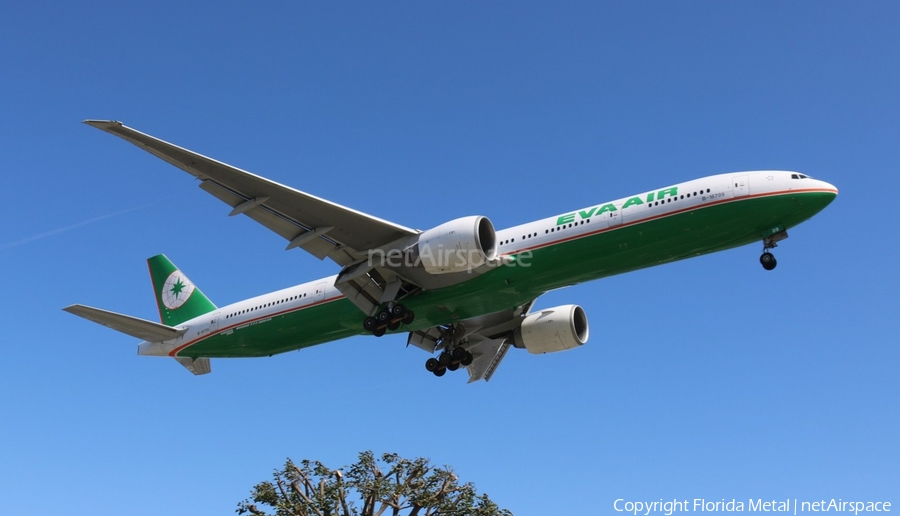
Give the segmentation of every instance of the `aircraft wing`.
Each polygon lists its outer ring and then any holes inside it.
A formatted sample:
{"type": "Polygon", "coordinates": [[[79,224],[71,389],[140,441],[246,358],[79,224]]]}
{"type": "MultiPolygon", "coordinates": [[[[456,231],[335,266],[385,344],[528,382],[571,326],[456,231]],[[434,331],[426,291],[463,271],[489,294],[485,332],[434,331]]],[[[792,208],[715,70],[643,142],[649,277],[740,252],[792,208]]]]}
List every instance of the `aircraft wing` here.
{"type": "Polygon", "coordinates": [[[377,248],[406,236],[415,235],[417,231],[343,206],[275,182],[177,146],[130,128],[117,121],[85,120],[84,123],[119,137],[187,172],[201,181],[200,187],[233,208],[230,215],[244,214],[288,240],[287,248],[300,247],[320,259],[327,257],[344,266],[363,258],[366,251],[377,248]]]}
{"type": "Polygon", "coordinates": [[[481,380],[489,381],[512,344],[512,335],[521,324],[523,314],[527,314],[534,302],[534,300],[516,308],[460,321],[448,326],[438,326],[409,333],[407,346],[412,345],[433,354],[436,350],[449,349],[458,346],[463,347],[473,355],[474,359],[466,368],[469,374],[469,383],[481,380]]]}

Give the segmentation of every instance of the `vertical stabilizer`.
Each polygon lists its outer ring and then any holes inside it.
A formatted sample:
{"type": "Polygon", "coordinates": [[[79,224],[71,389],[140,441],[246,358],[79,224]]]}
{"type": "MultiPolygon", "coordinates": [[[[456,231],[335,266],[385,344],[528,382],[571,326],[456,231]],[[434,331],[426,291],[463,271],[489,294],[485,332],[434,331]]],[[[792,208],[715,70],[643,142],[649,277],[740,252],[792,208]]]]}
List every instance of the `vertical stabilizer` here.
{"type": "Polygon", "coordinates": [[[164,255],[160,254],[147,260],[156,299],[162,323],[169,326],[175,326],[201,315],[214,311],[217,307],[164,255]]]}

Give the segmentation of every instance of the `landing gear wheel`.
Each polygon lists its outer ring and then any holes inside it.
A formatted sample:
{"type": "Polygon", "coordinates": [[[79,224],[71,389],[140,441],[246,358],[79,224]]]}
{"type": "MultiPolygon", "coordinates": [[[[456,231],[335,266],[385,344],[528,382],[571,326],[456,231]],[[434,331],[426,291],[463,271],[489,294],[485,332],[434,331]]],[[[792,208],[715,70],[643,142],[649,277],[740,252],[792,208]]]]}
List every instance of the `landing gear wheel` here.
{"type": "Polygon", "coordinates": [[[762,254],[760,258],[760,262],[765,270],[769,271],[773,270],[776,266],[777,262],[773,254],[772,254],[767,251],[762,254]]]}
{"type": "Polygon", "coordinates": [[[399,317],[406,313],[406,309],[404,305],[398,303],[392,306],[389,311],[391,316],[395,317],[399,317]]]}
{"type": "Polygon", "coordinates": [[[375,318],[370,316],[371,317],[366,317],[364,321],[363,326],[366,331],[372,331],[377,327],[378,323],[378,322],[375,318]]]}
{"type": "Polygon", "coordinates": [[[438,377],[444,376],[444,373],[445,375],[447,369],[443,367],[440,368],[433,371],[433,374],[438,377]]]}
{"type": "Polygon", "coordinates": [[[466,357],[460,362],[463,366],[470,366],[474,359],[474,357],[471,353],[467,351],[466,353],[466,357]]]}
{"type": "Polygon", "coordinates": [[[392,322],[387,325],[387,329],[391,331],[396,331],[401,326],[401,322],[399,321],[394,321],[396,322],[392,322]]]}
{"type": "Polygon", "coordinates": [[[407,325],[412,323],[415,319],[415,315],[412,311],[408,311],[403,315],[402,324],[407,325]]]}
{"type": "Polygon", "coordinates": [[[425,367],[427,371],[432,372],[436,371],[437,369],[441,367],[440,364],[437,359],[436,359],[432,357],[428,359],[425,363],[425,367]]]}
{"type": "Polygon", "coordinates": [[[446,366],[448,370],[452,371],[456,371],[460,366],[460,363],[458,362],[451,362],[450,364],[446,366]]]}
{"type": "Polygon", "coordinates": [[[386,310],[379,312],[376,316],[376,318],[379,323],[383,323],[387,322],[390,318],[390,312],[387,310],[386,310]]]}
{"type": "Polygon", "coordinates": [[[451,354],[452,358],[456,361],[462,361],[466,357],[467,351],[461,347],[457,347],[452,350],[451,354]]]}
{"type": "Polygon", "coordinates": [[[376,337],[380,337],[384,335],[386,331],[386,327],[382,326],[373,330],[373,335],[376,337]]]}
{"type": "Polygon", "coordinates": [[[441,364],[445,366],[449,364],[453,361],[452,357],[450,353],[446,351],[444,351],[439,355],[438,360],[441,364]]]}

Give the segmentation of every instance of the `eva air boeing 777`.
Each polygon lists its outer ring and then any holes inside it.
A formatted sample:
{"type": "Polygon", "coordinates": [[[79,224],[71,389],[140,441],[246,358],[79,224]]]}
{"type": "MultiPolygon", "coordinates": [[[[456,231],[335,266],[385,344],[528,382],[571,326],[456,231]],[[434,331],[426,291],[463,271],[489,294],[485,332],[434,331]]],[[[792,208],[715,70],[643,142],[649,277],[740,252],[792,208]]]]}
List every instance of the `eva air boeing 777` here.
{"type": "Polygon", "coordinates": [[[217,308],[164,254],[147,260],[162,323],[80,305],[71,305],[64,310],[143,340],[137,348],[140,355],[171,356],[195,374],[210,373],[210,358],[269,356],[356,335],[408,332],[408,343],[433,355],[424,366],[437,377],[465,366],[470,381],[489,380],[511,346],[537,354],[575,349],[588,341],[588,322],[584,310],[575,304],[535,310],[535,300],[545,292],[591,280],[762,241],[761,266],[770,271],[777,263],[769,250],[786,237],[788,229],[812,217],[834,200],[838,192],[831,184],[791,171],[759,171],[714,175],[610,201],[497,231],[486,216],[468,216],[423,231],[409,228],[328,201],[266,179],[171,144],[112,121],[87,120],[87,124],[124,139],[198,178],[200,188],[232,207],[230,214],[249,217],[287,240],[287,249],[300,248],[320,259],[332,259],[340,269],[338,274],[217,308]]]}

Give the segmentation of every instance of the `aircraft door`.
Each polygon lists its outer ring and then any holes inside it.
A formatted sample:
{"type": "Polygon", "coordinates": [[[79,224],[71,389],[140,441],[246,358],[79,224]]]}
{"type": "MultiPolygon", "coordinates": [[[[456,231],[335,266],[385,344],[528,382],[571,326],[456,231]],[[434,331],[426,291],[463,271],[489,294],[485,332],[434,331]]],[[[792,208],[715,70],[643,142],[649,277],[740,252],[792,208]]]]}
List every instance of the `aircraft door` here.
{"type": "Polygon", "coordinates": [[[216,332],[219,326],[219,322],[220,312],[216,311],[213,314],[209,324],[208,331],[209,334],[216,332]]]}
{"type": "Polygon", "coordinates": [[[314,302],[319,302],[324,300],[326,287],[327,283],[325,281],[320,283],[315,286],[314,302]]]}
{"type": "Polygon", "coordinates": [[[732,181],[733,187],[733,196],[738,197],[745,196],[749,194],[749,185],[748,176],[744,175],[745,176],[737,176],[733,177],[732,181]]]}
{"type": "Polygon", "coordinates": [[[616,205],[616,210],[612,211],[604,212],[600,217],[606,219],[607,226],[611,228],[620,225],[622,222],[621,209],[621,205],[616,205]]]}

